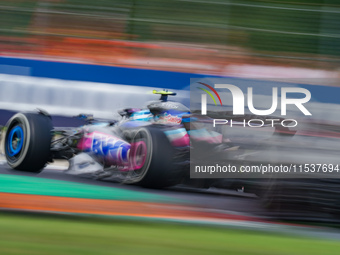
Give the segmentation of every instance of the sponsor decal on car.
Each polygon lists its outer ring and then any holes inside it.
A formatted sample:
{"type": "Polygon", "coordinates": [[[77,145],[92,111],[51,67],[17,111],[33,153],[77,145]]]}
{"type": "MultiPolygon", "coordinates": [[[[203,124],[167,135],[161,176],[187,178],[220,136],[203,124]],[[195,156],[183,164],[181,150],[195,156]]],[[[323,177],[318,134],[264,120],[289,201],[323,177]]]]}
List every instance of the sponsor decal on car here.
{"type": "Polygon", "coordinates": [[[159,123],[164,124],[180,124],[182,122],[182,118],[178,116],[169,114],[167,113],[165,113],[165,114],[158,117],[156,121],[159,123]]]}
{"type": "Polygon", "coordinates": [[[131,145],[123,140],[117,137],[99,132],[93,132],[88,134],[84,135],[83,139],[80,144],[83,150],[91,152],[104,157],[111,161],[122,162],[128,162],[129,152],[131,145]]]}

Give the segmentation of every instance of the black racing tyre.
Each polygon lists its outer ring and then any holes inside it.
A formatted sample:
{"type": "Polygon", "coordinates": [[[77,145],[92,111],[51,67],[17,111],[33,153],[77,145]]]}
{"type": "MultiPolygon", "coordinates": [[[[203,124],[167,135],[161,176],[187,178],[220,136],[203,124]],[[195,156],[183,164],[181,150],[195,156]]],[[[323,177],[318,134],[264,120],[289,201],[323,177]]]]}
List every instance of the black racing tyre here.
{"type": "Polygon", "coordinates": [[[135,166],[137,166],[135,170],[126,173],[122,182],[129,184],[135,184],[149,188],[161,188],[173,185],[179,182],[180,177],[180,173],[173,162],[174,150],[168,139],[161,128],[153,127],[142,127],[135,130],[129,131],[130,140],[132,146],[130,158],[134,163],[135,166]]]}
{"type": "Polygon", "coordinates": [[[42,114],[26,113],[18,113],[11,118],[6,125],[7,129],[5,137],[4,150],[7,162],[10,167],[17,170],[33,172],[40,172],[44,167],[48,161],[50,156],[50,150],[52,135],[51,136],[52,125],[51,118],[42,114]]]}

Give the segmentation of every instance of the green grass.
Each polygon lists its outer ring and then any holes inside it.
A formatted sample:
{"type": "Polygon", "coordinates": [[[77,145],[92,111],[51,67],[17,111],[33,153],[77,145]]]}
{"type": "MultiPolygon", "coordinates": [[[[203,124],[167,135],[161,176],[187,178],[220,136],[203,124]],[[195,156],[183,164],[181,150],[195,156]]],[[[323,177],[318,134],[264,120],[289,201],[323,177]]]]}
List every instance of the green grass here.
{"type": "Polygon", "coordinates": [[[17,254],[32,254],[36,255],[43,254],[73,254],[90,255],[113,254],[192,254],[229,254],[234,255],[241,254],[278,255],[289,254],[307,255],[320,254],[339,254],[340,248],[340,242],[304,238],[292,236],[287,236],[232,230],[221,228],[190,226],[141,222],[132,222],[112,220],[94,220],[74,218],[63,218],[27,216],[18,215],[0,214],[0,254],[6,255],[17,254]]]}

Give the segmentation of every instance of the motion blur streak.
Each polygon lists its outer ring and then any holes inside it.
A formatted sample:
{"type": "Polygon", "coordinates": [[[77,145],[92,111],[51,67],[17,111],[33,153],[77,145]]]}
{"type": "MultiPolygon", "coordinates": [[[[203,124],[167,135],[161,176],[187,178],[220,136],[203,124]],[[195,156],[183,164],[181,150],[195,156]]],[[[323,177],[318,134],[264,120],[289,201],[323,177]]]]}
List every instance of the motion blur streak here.
{"type": "Polygon", "coordinates": [[[332,0],[316,0],[312,1],[296,0],[285,3],[274,1],[245,1],[219,0],[215,1],[197,0],[161,0],[149,1],[145,0],[83,1],[76,0],[58,1],[38,0],[24,1],[15,1],[3,0],[0,7],[0,54],[17,54],[34,57],[96,63],[108,65],[137,66],[147,68],[209,73],[214,74],[245,74],[256,66],[257,72],[250,75],[267,76],[274,72],[277,76],[286,77],[284,70],[293,66],[300,69],[288,69],[290,74],[299,76],[303,72],[313,76],[309,69],[322,69],[330,71],[319,75],[335,75],[340,53],[340,9],[338,3],[332,0]],[[277,66],[265,71],[264,66],[277,66]],[[244,64],[252,65],[245,69],[244,64]]]}
{"type": "MultiPolygon", "coordinates": [[[[0,215],[0,254],[261,254],[339,254],[339,243],[316,240],[321,238],[320,232],[307,226],[300,232],[287,224],[278,224],[276,220],[328,222],[333,227],[340,219],[340,180],[335,173],[309,178],[312,173],[289,179],[268,175],[266,179],[242,177],[205,178],[190,178],[190,171],[184,172],[189,164],[189,147],[198,150],[198,165],[222,158],[226,164],[233,163],[244,167],[256,164],[294,164],[303,166],[339,164],[340,144],[339,64],[340,60],[340,4],[338,0],[104,0],[0,0],[0,132],[1,138],[10,137],[0,143],[0,151],[14,155],[5,159],[13,168],[27,171],[17,171],[2,163],[4,158],[0,157],[0,211],[38,212],[54,214],[49,219],[29,217],[0,215]],[[192,98],[189,94],[190,79],[198,79],[199,84],[213,87],[215,77],[225,77],[227,84],[254,88],[254,109],[269,109],[272,95],[268,82],[274,87],[285,86],[299,87],[310,90],[312,98],[306,107],[313,115],[299,117],[300,112],[298,108],[289,109],[292,113],[287,119],[296,119],[299,123],[296,128],[288,129],[281,126],[259,128],[216,126],[214,130],[206,129],[203,125],[213,125],[211,119],[238,120],[232,113],[233,100],[226,92],[214,91],[220,102],[215,107],[207,96],[206,119],[187,108],[192,98]],[[78,157],[78,167],[93,168],[97,175],[91,174],[92,180],[47,168],[40,173],[41,168],[53,160],[52,154],[59,160],[72,159],[78,152],[75,148],[84,131],[90,128],[105,128],[98,125],[81,126],[98,118],[106,118],[105,130],[113,137],[125,138],[131,144],[145,144],[134,154],[136,160],[142,158],[128,174],[119,171],[121,184],[114,179],[119,166],[111,172],[100,171],[113,166],[90,156],[78,157]],[[116,122],[130,118],[134,112],[124,108],[138,108],[139,114],[145,110],[145,103],[160,96],[162,101],[154,104],[154,117],[165,117],[182,126],[174,131],[169,129],[166,137],[159,122],[156,130],[141,125],[137,132],[129,132],[116,136],[121,131],[131,131],[116,122]],[[45,111],[35,114],[19,114],[3,129],[12,111],[30,111],[40,107],[52,115],[62,115],[61,128],[55,130],[51,147],[51,121],[45,111]],[[232,227],[233,230],[180,226],[179,223],[211,224],[232,227]],[[81,223],[80,216],[115,217],[108,225],[104,220],[81,223]],[[146,227],[134,221],[123,224],[120,219],[148,219],[146,227]],[[171,119],[169,101],[176,109],[181,102],[176,119],[171,119]],[[71,220],[54,219],[56,214],[72,214],[71,220]],[[76,114],[80,118],[76,128],[67,129],[76,114]],[[159,227],[155,222],[160,220],[178,224],[159,227]],[[138,182],[150,189],[134,185],[126,186],[126,180],[138,182]],[[31,168],[42,157],[43,151],[45,155],[38,170],[31,168]],[[245,228],[256,230],[249,235],[239,231],[245,228]],[[171,166],[182,175],[171,177],[171,166]],[[166,176],[163,186],[156,186],[162,175],[166,176]],[[315,237],[298,240],[297,234],[315,237]],[[167,95],[176,93],[178,97],[167,100],[167,95]],[[149,93],[155,89],[164,89],[156,95],[149,93]],[[17,150],[17,144],[26,146],[24,151],[17,150]],[[154,171],[144,173],[144,164],[154,171]],[[150,177],[151,172],[153,177],[143,184],[142,178],[150,177]],[[29,161],[20,157],[33,155],[29,161]],[[157,160],[149,158],[150,150],[157,160]],[[270,235],[263,236],[263,231],[269,231],[270,235]],[[161,191],[157,187],[167,187],[161,191]],[[279,231],[279,236],[271,235],[279,231]]],[[[340,236],[339,231],[320,227],[326,234],[322,236],[328,239],[340,236]]],[[[200,114],[201,91],[195,87],[199,105],[197,109],[200,114]]],[[[248,121],[259,117],[242,112],[248,121]]]]}

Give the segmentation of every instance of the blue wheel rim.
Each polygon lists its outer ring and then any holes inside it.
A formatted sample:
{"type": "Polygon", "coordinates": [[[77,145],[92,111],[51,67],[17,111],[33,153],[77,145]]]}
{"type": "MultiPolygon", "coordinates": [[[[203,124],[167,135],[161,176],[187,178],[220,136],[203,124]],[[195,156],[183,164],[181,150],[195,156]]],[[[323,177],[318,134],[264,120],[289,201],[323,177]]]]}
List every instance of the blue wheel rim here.
{"type": "Polygon", "coordinates": [[[13,157],[20,153],[23,146],[24,138],[24,134],[23,130],[21,126],[15,126],[14,128],[10,130],[10,133],[9,133],[7,142],[8,146],[6,146],[8,150],[7,152],[10,157],[13,157]]]}

